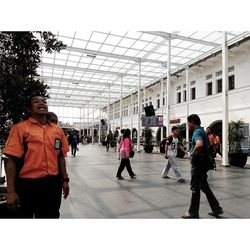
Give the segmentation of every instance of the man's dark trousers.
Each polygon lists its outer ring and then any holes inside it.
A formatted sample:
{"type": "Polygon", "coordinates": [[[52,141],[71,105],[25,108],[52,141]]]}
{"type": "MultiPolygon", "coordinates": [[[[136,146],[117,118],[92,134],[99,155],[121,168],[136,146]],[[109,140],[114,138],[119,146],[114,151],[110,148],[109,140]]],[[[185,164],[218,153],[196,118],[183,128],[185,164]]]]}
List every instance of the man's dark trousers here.
{"type": "Polygon", "coordinates": [[[191,176],[190,189],[192,192],[191,202],[189,210],[190,215],[195,217],[199,217],[200,195],[200,190],[205,193],[206,196],[212,211],[216,212],[220,210],[220,206],[218,201],[210,188],[208,183],[207,180],[207,175],[208,169],[206,169],[206,165],[202,156],[191,157],[191,176]]]}

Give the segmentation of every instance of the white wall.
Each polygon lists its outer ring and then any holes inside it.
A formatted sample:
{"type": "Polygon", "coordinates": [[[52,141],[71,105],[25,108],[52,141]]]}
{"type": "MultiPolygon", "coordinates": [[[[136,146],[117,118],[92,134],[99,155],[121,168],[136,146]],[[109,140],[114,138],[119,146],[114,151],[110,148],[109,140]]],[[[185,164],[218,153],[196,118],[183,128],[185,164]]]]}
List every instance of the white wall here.
{"type": "MultiPolygon", "coordinates": [[[[222,119],[222,93],[216,94],[216,80],[223,76],[216,77],[214,74],[222,69],[221,59],[221,55],[216,56],[200,64],[200,67],[196,66],[189,69],[189,82],[195,80],[196,94],[196,99],[188,102],[177,104],[177,87],[181,86],[182,95],[184,90],[183,86],[185,83],[185,71],[183,71],[178,79],[175,76],[171,77],[171,93],[170,106],[171,104],[170,113],[170,119],[180,118],[181,124],[186,122],[187,105],[189,105],[189,114],[194,113],[198,114],[201,118],[202,122],[202,126],[207,127],[214,121],[222,119]],[[206,82],[213,81],[213,95],[209,96],[206,96],[206,82]],[[206,81],[206,75],[208,75],[212,73],[212,79],[206,81]]],[[[243,119],[246,123],[250,123],[250,41],[248,41],[230,50],[228,64],[229,67],[234,66],[234,71],[230,73],[235,75],[235,89],[228,92],[229,100],[229,121],[234,120],[243,119]]],[[[151,91],[146,90],[146,97],[152,96],[152,100],[155,110],[157,106],[157,94],[160,93],[160,84],[157,84],[151,87],[151,91]]],[[[127,128],[131,128],[131,116],[123,117],[123,126],[127,128]]],[[[166,119],[165,107],[162,109],[157,109],[155,114],[164,114],[164,122],[166,119]]],[[[137,128],[138,113],[133,116],[133,127],[137,128]]],[[[128,105],[130,110],[130,96],[128,101],[124,102],[123,106],[128,105]]],[[[120,119],[115,119],[115,126],[119,126],[120,119]]],[[[141,100],[144,99],[143,90],[141,93],[141,100]]],[[[137,96],[134,96],[133,103],[137,101],[137,96]]],[[[164,92],[167,85],[164,83],[164,92]]],[[[155,132],[158,128],[154,128],[155,132]]]]}

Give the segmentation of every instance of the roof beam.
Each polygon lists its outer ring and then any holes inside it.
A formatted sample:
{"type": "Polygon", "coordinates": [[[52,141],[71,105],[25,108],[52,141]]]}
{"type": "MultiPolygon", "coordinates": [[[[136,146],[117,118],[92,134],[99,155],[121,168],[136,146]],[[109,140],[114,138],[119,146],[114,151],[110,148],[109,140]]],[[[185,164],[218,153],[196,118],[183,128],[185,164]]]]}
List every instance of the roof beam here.
{"type": "MultiPolygon", "coordinates": [[[[99,56],[109,57],[113,58],[122,59],[130,61],[134,61],[138,63],[141,59],[142,64],[144,62],[159,64],[161,65],[166,63],[165,61],[155,60],[144,58],[134,57],[122,55],[111,53],[104,52],[92,50],[79,48],[68,46],[67,45],[66,50],[82,53],[84,53],[88,55],[99,56]]],[[[182,64],[176,63],[172,63],[173,66],[179,66],[182,64]]]]}
{"type": "Polygon", "coordinates": [[[189,37],[182,36],[177,34],[167,33],[169,32],[153,31],[146,31],[142,33],[145,33],[153,35],[160,36],[166,39],[177,39],[190,42],[201,44],[214,47],[220,46],[220,44],[203,40],[198,39],[189,37]]]}
{"type": "MultiPolygon", "coordinates": [[[[79,88],[60,86],[55,86],[53,85],[48,87],[50,87],[50,89],[54,89],[58,90],[58,89],[62,90],[77,91],[87,92],[99,94],[100,90],[103,93],[108,93],[108,88],[107,90],[103,90],[99,89],[99,90],[91,88],[79,88]]],[[[116,94],[120,93],[119,90],[115,91],[114,90],[110,90],[110,94],[116,94]]],[[[130,90],[126,91],[124,90],[125,93],[129,93],[131,92],[130,90]]]]}
{"type": "MultiPolygon", "coordinates": [[[[63,69],[76,71],[89,72],[98,74],[102,74],[115,75],[120,77],[121,75],[131,77],[136,77],[137,79],[138,75],[136,74],[126,74],[128,73],[123,74],[118,72],[109,71],[97,70],[85,68],[76,67],[64,65],[54,64],[49,63],[45,63],[41,62],[40,65],[44,67],[57,68],[63,69]]],[[[150,79],[155,79],[155,77],[149,76],[141,75],[141,78],[150,79]]]]}
{"type": "MultiPolygon", "coordinates": [[[[57,81],[63,81],[71,83],[78,83],[87,84],[91,84],[103,87],[104,86],[108,86],[109,83],[111,87],[120,87],[120,84],[111,83],[103,82],[95,82],[91,81],[77,80],[70,78],[63,78],[51,76],[39,76],[40,79],[50,81],[56,80],[57,81]]],[[[129,88],[130,89],[137,86],[138,85],[131,85],[123,84],[124,89],[125,88],[129,88]]]]}
{"type": "MultiPolygon", "coordinates": [[[[63,103],[80,104],[82,105],[88,102],[92,102],[92,101],[92,97],[90,97],[91,99],[85,100],[87,99],[70,99],[70,96],[69,98],[65,98],[55,97],[57,98],[52,98],[48,99],[48,103],[58,102],[61,103],[61,102],[63,103]]],[[[96,96],[96,100],[97,104],[94,106],[98,106],[99,104],[98,96],[96,96]]],[[[101,101],[102,106],[103,105],[107,105],[107,101],[101,101]]],[[[80,98],[81,97],[83,98],[84,96],[76,96],[80,98]]],[[[69,95],[72,97],[74,97],[74,95],[69,95]]]]}

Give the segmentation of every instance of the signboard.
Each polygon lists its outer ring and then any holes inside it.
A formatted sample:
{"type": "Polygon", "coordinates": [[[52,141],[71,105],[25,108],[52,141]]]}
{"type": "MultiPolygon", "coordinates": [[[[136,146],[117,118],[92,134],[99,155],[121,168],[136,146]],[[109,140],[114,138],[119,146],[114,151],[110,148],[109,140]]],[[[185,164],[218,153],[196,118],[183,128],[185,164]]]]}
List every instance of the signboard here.
{"type": "Polygon", "coordinates": [[[180,119],[172,119],[171,121],[170,119],[170,124],[173,124],[180,123],[180,119]]]}
{"type": "Polygon", "coordinates": [[[161,115],[158,115],[149,117],[145,116],[142,116],[141,120],[142,122],[142,126],[157,127],[162,127],[163,125],[163,116],[161,115]]]}

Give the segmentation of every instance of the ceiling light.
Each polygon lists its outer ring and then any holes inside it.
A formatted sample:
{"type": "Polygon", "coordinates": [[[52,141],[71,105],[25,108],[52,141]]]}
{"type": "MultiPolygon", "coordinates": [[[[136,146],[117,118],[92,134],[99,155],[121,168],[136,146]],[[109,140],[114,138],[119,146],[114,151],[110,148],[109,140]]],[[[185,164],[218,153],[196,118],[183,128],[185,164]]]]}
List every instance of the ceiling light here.
{"type": "Polygon", "coordinates": [[[87,57],[96,58],[96,55],[92,54],[87,54],[87,57]]]}

